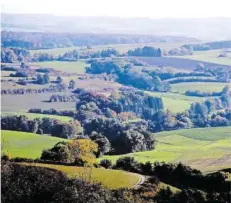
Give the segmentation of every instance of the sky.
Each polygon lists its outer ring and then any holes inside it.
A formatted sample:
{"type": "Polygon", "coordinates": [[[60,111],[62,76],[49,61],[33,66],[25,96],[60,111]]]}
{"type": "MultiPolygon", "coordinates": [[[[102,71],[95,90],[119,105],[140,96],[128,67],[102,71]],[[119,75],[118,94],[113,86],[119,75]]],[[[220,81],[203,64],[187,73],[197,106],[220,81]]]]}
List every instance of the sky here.
{"type": "Polygon", "coordinates": [[[231,0],[1,0],[1,12],[10,13],[25,13],[46,14],[50,14],[66,16],[108,16],[131,17],[138,17],[161,18],[197,18],[220,17],[231,17],[231,0]]]}

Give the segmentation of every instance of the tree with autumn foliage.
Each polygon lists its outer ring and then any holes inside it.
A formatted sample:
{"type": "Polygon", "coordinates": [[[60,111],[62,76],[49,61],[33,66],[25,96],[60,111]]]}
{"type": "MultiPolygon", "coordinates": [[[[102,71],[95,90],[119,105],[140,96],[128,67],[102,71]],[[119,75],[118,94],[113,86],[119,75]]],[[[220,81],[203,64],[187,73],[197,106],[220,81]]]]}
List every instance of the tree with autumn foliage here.
{"type": "Polygon", "coordinates": [[[98,145],[91,140],[89,139],[82,138],[80,139],[71,140],[67,142],[60,142],[56,144],[53,148],[47,150],[43,150],[41,157],[42,160],[46,160],[51,161],[62,163],[74,163],[77,165],[89,165],[89,166],[93,165],[96,161],[95,153],[97,153],[98,149],[98,145]]]}

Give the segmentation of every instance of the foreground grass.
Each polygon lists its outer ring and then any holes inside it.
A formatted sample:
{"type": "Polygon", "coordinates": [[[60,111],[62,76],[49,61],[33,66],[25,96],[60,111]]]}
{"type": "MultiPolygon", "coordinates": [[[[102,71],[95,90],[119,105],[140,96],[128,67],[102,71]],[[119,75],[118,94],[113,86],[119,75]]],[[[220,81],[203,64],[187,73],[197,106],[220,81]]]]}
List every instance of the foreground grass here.
{"type": "Polygon", "coordinates": [[[188,83],[184,83],[172,84],[172,91],[175,92],[184,93],[188,90],[190,91],[194,91],[209,92],[219,92],[227,85],[231,83],[227,83],[209,82],[190,82],[188,83]]]}
{"type": "Polygon", "coordinates": [[[189,56],[176,56],[179,58],[193,59],[196,60],[207,62],[215,63],[225,65],[230,65],[231,67],[231,53],[227,53],[228,56],[226,57],[217,57],[224,51],[222,50],[211,50],[207,51],[195,51],[193,55],[189,56]]]}
{"type": "Polygon", "coordinates": [[[59,170],[66,173],[68,177],[73,178],[86,178],[84,179],[90,182],[100,182],[104,186],[111,189],[128,188],[129,188],[135,185],[138,181],[139,180],[137,175],[132,173],[129,173],[124,171],[116,170],[112,170],[101,168],[87,168],[72,166],[55,165],[49,164],[45,164],[37,163],[29,164],[23,163],[27,165],[32,165],[34,166],[50,168],[59,170]]]}
{"type": "Polygon", "coordinates": [[[182,162],[185,164],[204,171],[211,171],[231,167],[231,127],[219,127],[217,128],[210,128],[192,129],[172,131],[156,133],[155,135],[157,142],[155,150],[143,152],[138,152],[125,155],[117,156],[104,156],[103,159],[109,159],[115,162],[119,158],[123,156],[133,156],[137,161],[144,162],[148,161],[153,162],[157,161],[174,162],[182,162]]]}
{"type": "Polygon", "coordinates": [[[63,139],[49,136],[45,135],[39,135],[32,133],[13,131],[2,130],[1,133],[2,138],[3,146],[2,148],[3,152],[10,153],[12,157],[19,157],[37,159],[35,158],[40,158],[42,151],[42,150],[52,148],[57,142],[65,140],[63,139]]]}
{"type": "Polygon", "coordinates": [[[198,97],[186,96],[181,94],[173,93],[168,93],[152,92],[148,92],[146,91],[147,94],[158,97],[161,97],[163,101],[164,105],[164,109],[167,110],[167,109],[173,112],[174,113],[182,112],[190,108],[191,104],[195,102],[203,101],[206,98],[198,97]]]}
{"type": "Polygon", "coordinates": [[[58,71],[62,71],[70,73],[74,73],[83,74],[85,71],[85,67],[89,66],[84,62],[83,61],[73,62],[55,61],[51,61],[49,62],[40,62],[28,63],[33,66],[37,66],[43,68],[52,68],[58,71]]]}
{"type": "Polygon", "coordinates": [[[33,119],[38,118],[42,119],[43,118],[47,118],[56,119],[62,122],[68,122],[73,120],[73,118],[66,116],[53,115],[43,114],[30,113],[24,112],[2,112],[2,115],[5,116],[11,116],[15,115],[17,116],[24,115],[29,119],[33,119]]]}

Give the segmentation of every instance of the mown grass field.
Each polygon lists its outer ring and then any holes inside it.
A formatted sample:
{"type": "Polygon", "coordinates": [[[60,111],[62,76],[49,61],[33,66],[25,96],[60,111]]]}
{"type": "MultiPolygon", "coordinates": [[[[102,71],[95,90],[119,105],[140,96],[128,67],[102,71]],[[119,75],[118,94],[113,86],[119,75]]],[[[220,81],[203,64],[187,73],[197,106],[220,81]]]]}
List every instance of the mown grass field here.
{"type": "Polygon", "coordinates": [[[73,178],[81,178],[86,177],[85,180],[92,182],[99,182],[104,186],[111,189],[125,188],[129,188],[136,184],[139,180],[137,175],[135,174],[119,170],[112,170],[101,168],[95,168],[89,169],[91,168],[85,168],[85,172],[83,167],[68,166],[58,165],[46,164],[34,163],[32,164],[27,164],[25,165],[30,165],[49,168],[56,169],[62,171],[66,173],[68,177],[73,178]]]}
{"type": "Polygon", "coordinates": [[[217,57],[224,51],[222,50],[211,50],[207,51],[194,51],[194,54],[191,56],[177,56],[180,58],[192,59],[201,61],[215,63],[225,65],[230,65],[231,67],[231,52],[227,53],[227,57],[217,57]]]}
{"type": "Polygon", "coordinates": [[[83,61],[73,62],[55,61],[51,61],[49,62],[37,62],[29,63],[29,65],[36,66],[43,68],[52,68],[58,71],[63,71],[68,73],[72,73],[83,74],[85,71],[85,67],[89,66],[84,62],[83,61]]]}
{"type": "Polygon", "coordinates": [[[186,96],[181,94],[173,93],[166,93],[154,92],[150,92],[146,91],[147,94],[158,97],[161,97],[163,100],[164,105],[164,109],[167,110],[167,109],[175,113],[182,112],[190,108],[191,104],[195,102],[203,101],[206,98],[198,97],[186,96]]]}
{"type": "Polygon", "coordinates": [[[219,92],[227,85],[231,84],[231,83],[227,83],[209,82],[190,82],[188,83],[184,83],[172,84],[172,91],[174,92],[185,93],[187,90],[192,91],[196,91],[207,92],[211,92],[216,91],[214,92],[219,92]]]}
{"type": "Polygon", "coordinates": [[[125,155],[119,156],[105,156],[101,159],[109,159],[115,162],[119,157],[126,156],[133,156],[137,160],[141,162],[151,161],[152,162],[158,161],[173,162],[181,162],[190,166],[201,170],[205,172],[210,171],[231,167],[231,127],[220,127],[216,128],[205,128],[189,129],[172,131],[156,133],[155,135],[157,142],[155,150],[150,151],[133,153],[125,155]]]}
{"type": "Polygon", "coordinates": [[[30,158],[35,159],[40,157],[43,149],[48,149],[54,146],[57,142],[62,141],[65,139],[43,135],[39,135],[32,133],[13,131],[2,130],[1,133],[3,146],[2,147],[3,152],[10,153],[12,157],[17,157],[30,158]]]}
{"type": "Polygon", "coordinates": [[[51,115],[45,114],[28,113],[26,113],[28,112],[2,112],[3,117],[4,116],[8,116],[17,115],[17,116],[24,115],[28,118],[30,119],[41,118],[49,118],[56,119],[62,122],[68,122],[73,120],[73,118],[66,116],[51,115]]]}

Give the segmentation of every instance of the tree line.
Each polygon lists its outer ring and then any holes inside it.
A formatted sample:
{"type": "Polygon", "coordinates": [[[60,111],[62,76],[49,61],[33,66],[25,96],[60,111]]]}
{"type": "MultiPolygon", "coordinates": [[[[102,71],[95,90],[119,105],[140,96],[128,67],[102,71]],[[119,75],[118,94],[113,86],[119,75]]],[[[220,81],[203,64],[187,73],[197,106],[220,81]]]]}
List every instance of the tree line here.
{"type": "Polygon", "coordinates": [[[45,117],[41,119],[42,118],[38,118],[31,120],[29,119],[25,116],[5,116],[1,117],[1,126],[3,130],[21,131],[25,132],[29,132],[39,134],[49,134],[52,136],[69,139],[74,138],[78,136],[78,134],[81,134],[83,130],[79,122],[77,121],[73,121],[64,123],[56,119],[45,117]]]}
{"type": "Polygon", "coordinates": [[[171,90],[171,86],[166,82],[162,81],[161,80],[158,76],[153,76],[148,73],[149,72],[144,72],[142,68],[135,68],[132,64],[121,61],[109,61],[97,62],[98,61],[91,63],[91,66],[86,68],[86,73],[95,74],[102,74],[106,73],[108,75],[112,77],[109,77],[120,83],[125,85],[129,85],[142,89],[158,91],[165,92],[171,90]]]}

